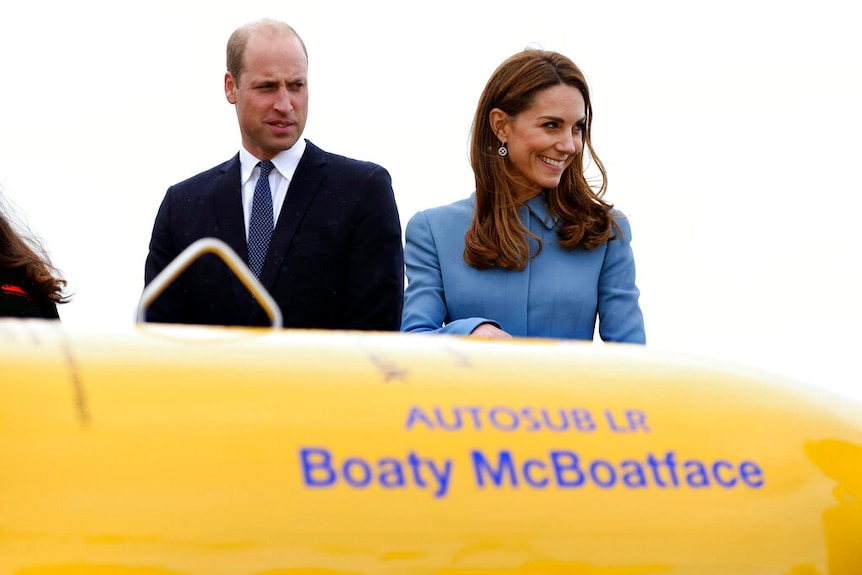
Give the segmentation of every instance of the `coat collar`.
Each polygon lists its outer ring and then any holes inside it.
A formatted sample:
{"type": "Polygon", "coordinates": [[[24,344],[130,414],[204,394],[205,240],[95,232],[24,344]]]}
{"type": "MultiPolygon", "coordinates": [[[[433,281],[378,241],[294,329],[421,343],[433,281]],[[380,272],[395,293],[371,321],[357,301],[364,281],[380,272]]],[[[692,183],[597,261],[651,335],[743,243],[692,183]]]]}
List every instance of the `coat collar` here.
{"type": "Polygon", "coordinates": [[[549,210],[547,198],[548,194],[547,189],[536,196],[527,201],[519,210],[519,215],[526,224],[526,219],[530,213],[534,219],[548,230],[554,229],[558,221],[549,210]]]}
{"type": "MultiPolygon", "coordinates": [[[[306,139],[306,149],[293,175],[284,204],[275,227],[261,276],[259,280],[266,289],[271,291],[290,245],[305,214],[326,176],[327,157],[325,152],[306,139]]],[[[241,165],[239,153],[219,167],[219,173],[212,183],[220,237],[241,257],[246,260],[248,249],[241,200],[241,165]]],[[[233,279],[234,294],[242,307],[249,310],[253,319],[263,312],[258,306],[252,306],[248,292],[237,277],[233,279]]]]}
{"type": "MultiPolygon", "coordinates": [[[[288,188],[286,197],[274,229],[260,278],[260,282],[270,292],[280,272],[289,248],[305,215],[326,177],[327,156],[322,150],[306,139],[306,149],[296,168],[288,188]]],[[[256,307],[252,312],[252,324],[263,311],[256,307]]]]}

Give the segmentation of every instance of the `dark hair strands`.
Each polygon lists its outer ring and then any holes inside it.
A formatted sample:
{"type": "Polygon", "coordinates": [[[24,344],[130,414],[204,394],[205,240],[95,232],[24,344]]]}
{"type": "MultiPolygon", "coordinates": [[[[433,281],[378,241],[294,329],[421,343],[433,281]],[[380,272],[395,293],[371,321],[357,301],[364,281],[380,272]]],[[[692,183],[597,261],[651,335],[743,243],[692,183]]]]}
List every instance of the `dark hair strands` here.
{"type": "Polygon", "coordinates": [[[33,297],[39,300],[59,304],[69,302],[69,297],[63,294],[67,283],[61,276],[58,270],[54,268],[40,244],[34,239],[28,239],[17,231],[5,214],[0,214],[0,268],[12,271],[20,275],[22,287],[33,297]]]}

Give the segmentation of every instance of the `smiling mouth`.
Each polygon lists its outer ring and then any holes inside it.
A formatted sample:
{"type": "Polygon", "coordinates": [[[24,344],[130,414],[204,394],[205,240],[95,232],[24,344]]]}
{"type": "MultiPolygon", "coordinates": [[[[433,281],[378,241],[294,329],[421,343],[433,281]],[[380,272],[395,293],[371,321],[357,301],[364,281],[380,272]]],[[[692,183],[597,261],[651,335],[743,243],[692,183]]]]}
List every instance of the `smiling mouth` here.
{"type": "Polygon", "coordinates": [[[563,168],[565,165],[565,159],[561,160],[557,160],[543,156],[539,156],[540,160],[544,163],[557,168],[563,168]]]}

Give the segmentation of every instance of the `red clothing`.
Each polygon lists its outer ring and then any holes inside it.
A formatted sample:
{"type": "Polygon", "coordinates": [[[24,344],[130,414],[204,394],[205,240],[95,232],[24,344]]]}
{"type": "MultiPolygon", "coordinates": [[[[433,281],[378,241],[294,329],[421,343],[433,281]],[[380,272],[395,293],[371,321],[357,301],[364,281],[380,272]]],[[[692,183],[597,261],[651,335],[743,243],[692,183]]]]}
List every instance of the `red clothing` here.
{"type": "Polygon", "coordinates": [[[59,319],[56,304],[50,301],[44,301],[32,296],[7,272],[0,272],[0,317],[7,317],[55,319],[59,319]]]}

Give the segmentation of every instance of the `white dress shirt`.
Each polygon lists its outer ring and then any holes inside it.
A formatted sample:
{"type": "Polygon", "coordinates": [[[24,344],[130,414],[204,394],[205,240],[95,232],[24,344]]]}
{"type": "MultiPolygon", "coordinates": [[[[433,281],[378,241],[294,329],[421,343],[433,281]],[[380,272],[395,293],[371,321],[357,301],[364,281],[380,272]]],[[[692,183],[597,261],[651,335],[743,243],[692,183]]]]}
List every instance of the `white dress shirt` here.
{"type": "MultiPolygon", "coordinates": [[[[273,211],[273,221],[277,222],[283,204],[287,194],[287,190],[306,147],[305,139],[300,139],[289,149],[281,152],[271,159],[274,167],[269,176],[270,189],[272,193],[273,211]]],[[[242,202],[246,235],[248,237],[249,226],[254,190],[260,173],[259,160],[241,146],[239,151],[241,167],[241,184],[242,202]]]]}

